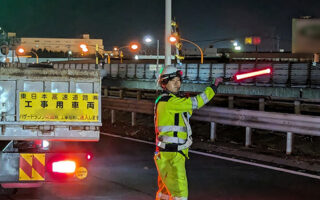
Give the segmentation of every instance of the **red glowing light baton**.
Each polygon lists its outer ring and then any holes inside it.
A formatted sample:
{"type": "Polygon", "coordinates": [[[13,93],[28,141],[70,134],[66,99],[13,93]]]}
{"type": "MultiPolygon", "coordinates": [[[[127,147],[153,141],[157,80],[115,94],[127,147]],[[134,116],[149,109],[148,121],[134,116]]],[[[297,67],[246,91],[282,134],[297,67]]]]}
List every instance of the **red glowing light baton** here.
{"type": "Polygon", "coordinates": [[[234,77],[226,78],[224,78],[224,82],[228,81],[232,81],[232,80],[236,81],[240,81],[245,79],[252,78],[263,75],[267,75],[272,73],[272,69],[269,67],[267,68],[261,69],[249,72],[243,73],[239,73],[234,75],[234,77]]]}
{"type": "Polygon", "coordinates": [[[252,78],[258,76],[264,75],[271,74],[271,70],[272,72],[271,68],[267,68],[259,70],[258,70],[246,73],[238,74],[236,74],[234,79],[237,81],[244,80],[242,79],[252,78]]]}

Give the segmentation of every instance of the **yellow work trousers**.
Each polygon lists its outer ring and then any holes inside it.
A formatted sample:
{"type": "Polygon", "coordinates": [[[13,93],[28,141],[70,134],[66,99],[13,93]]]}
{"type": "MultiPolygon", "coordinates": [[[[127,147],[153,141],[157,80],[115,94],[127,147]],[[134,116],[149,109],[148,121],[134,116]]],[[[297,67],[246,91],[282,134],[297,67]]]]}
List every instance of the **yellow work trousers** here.
{"type": "Polygon", "coordinates": [[[158,191],[156,196],[156,200],[162,200],[166,199],[168,200],[183,199],[187,199],[188,195],[188,185],[185,167],[185,160],[186,160],[185,156],[178,152],[156,152],[154,158],[155,162],[158,172],[158,191]]]}

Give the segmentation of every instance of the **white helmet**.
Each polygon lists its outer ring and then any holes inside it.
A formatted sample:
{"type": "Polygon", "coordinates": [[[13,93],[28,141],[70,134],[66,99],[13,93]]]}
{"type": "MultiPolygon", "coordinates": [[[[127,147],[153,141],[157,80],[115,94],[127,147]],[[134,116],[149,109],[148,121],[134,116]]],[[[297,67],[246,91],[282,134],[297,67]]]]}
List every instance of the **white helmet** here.
{"type": "Polygon", "coordinates": [[[158,84],[162,87],[166,84],[167,84],[169,80],[173,79],[175,77],[179,77],[181,81],[182,79],[182,72],[183,71],[179,70],[172,65],[169,65],[165,67],[159,76],[158,80],[158,84]]]}

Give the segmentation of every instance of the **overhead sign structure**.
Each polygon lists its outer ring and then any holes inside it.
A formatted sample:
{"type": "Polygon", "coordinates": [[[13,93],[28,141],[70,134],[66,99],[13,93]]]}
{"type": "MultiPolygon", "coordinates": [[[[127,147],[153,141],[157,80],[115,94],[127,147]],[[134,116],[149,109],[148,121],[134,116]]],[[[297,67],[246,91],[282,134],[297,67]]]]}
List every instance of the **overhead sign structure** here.
{"type": "Polygon", "coordinates": [[[19,117],[20,121],[68,121],[97,122],[99,118],[99,111],[98,94],[65,93],[56,93],[34,92],[20,92],[19,97],[19,104],[20,112],[19,117]]]}
{"type": "Polygon", "coordinates": [[[320,53],[320,20],[319,18],[317,19],[293,19],[292,22],[292,52],[295,53],[320,53]]]}

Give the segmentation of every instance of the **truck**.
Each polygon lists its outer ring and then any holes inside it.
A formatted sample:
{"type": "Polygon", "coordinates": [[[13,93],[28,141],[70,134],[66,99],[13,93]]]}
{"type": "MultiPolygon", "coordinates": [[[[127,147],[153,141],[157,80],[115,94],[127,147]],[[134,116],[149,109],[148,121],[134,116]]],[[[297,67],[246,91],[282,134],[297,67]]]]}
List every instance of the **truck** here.
{"type": "Polygon", "coordinates": [[[95,142],[99,141],[101,121],[101,84],[100,71],[95,69],[90,70],[76,69],[55,69],[50,66],[32,66],[10,65],[10,67],[0,66],[0,145],[2,149],[0,153],[0,188],[2,192],[13,192],[20,188],[39,187],[47,182],[85,181],[89,173],[90,161],[93,155],[85,150],[72,149],[68,144],[75,142],[95,142]]]}

